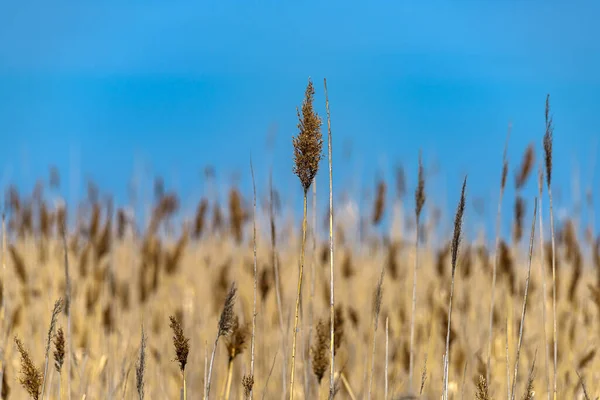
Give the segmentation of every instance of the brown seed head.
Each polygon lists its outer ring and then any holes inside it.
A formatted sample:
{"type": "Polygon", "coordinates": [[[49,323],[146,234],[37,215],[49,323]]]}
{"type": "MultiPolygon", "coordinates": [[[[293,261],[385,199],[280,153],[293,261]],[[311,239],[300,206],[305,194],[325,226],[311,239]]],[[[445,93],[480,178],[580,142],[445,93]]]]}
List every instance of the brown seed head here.
{"type": "Polygon", "coordinates": [[[237,289],[234,282],[233,282],[226,297],[223,309],[220,316],[218,327],[218,336],[223,336],[228,335],[231,331],[233,327],[234,323],[234,315],[233,306],[235,301],[237,289]]]}
{"type": "Polygon", "coordinates": [[[459,248],[461,240],[462,225],[462,221],[465,207],[465,194],[467,179],[465,176],[464,180],[461,193],[461,197],[458,205],[455,217],[454,226],[454,231],[451,249],[452,259],[452,276],[454,276],[455,271],[457,263],[458,253],[459,248]]]}
{"type": "Polygon", "coordinates": [[[342,307],[343,306],[339,305],[335,307],[334,320],[334,355],[336,354],[342,343],[344,338],[344,330],[345,320],[342,307]]]}
{"type": "Polygon", "coordinates": [[[312,347],[312,359],[313,371],[319,383],[320,384],[323,377],[329,366],[329,357],[328,353],[329,345],[329,323],[327,323],[322,319],[320,319],[317,324],[315,336],[316,336],[316,340],[312,347]]]}
{"type": "Polygon", "coordinates": [[[418,222],[421,212],[426,200],[425,191],[425,185],[424,170],[422,160],[422,156],[420,152],[419,155],[418,180],[417,188],[415,192],[415,209],[417,220],[418,222]]]}
{"type": "Polygon", "coordinates": [[[515,176],[515,186],[517,190],[522,188],[525,184],[533,168],[535,161],[535,155],[534,148],[533,144],[530,144],[525,151],[521,165],[515,176]]]}
{"type": "Polygon", "coordinates": [[[525,200],[521,196],[517,196],[515,200],[514,213],[514,228],[513,235],[515,243],[519,243],[521,241],[523,234],[523,226],[526,207],[525,200]]]}
{"type": "Polygon", "coordinates": [[[382,179],[377,185],[377,193],[376,198],[374,203],[374,207],[372,221],[373,225],[377,225],[382,221],[385,210],[386,185],[382,179]]]}
{"type": "Polygon", "coordinates": [[[55,303],[52,311],[51,320],[49,328],[47,337],[46,350],[46,354],[48,354],[50,349],[51,344],[51,340],[55,329],[57,317],[62,311],[64,307],[64,302],[62,298],[59,298],[55,303]]]}
{"type": "Polygon", "coordinates": [[[554,127],[553,124],[553,118],[550,112],[550,95],[548,94],[546,99],[545,114],[545,133],[543,141],[544,150],[545,154],[546,174],[546,181],[549,188],[551,184],[552,170],[552,147],[554,127]]]}
{"type": "Polygon", "coordinates": [[[306,194],[318,171],[319,163],[321,159],[322,155],[323,140],[321,130],[321,120],[317,113],[313,110],[313,99],[315,91],[311,80],[309,79],[305,93],[305,97],[302,106],[302,116],[298,110],[297,113],[299,120],[298,126],[299,132],[298,136],[293,138],[294,156],[295,167],[293,171],[299,178],[306,194]]]}
{"type": "Polygon", "coordinates": [[[225,345],[228,351],[229,359],[232,360],[244,351],[247,346],[247,340],[250,333],[249,324],[240,325],[238,316],[234,315],[232,327],[230,332],[225,338],[225,345]]]}
{"type": "Polygon", "coordinates": [[[189,353],[189,338],[186,338],[184,334],[180,323],[174,316],[170,316],[170,326],[173,331],[173,343],[175,348],[176,356],[176,360],[179,364],[181,373],[184,373],[187,362],[187,358],[189,353]]]}
{"type": "Polygon", "coordinates": [[[373,300],[373,310],[375,319],[374,323],[377,328],[381,308],[383,292],[383,286],[384,269],[382,269],[381,275],[380,275],[376,289],[374,293],[373,300]]]}
{"type": "Polygon", "coordinates": [[[242,379],[242,384],[244,388],[244,395],[245,399],[250,399],[250,394],[252,391],[254,383],[254,379],[253,375],[244,375],[242,379]]]}
{"type": "Polygon", "coordinates": [[[62,366],[64,362],[65,350],[65,339],[63,329],[59,328],[54,338],[54,348],[55,346],[54,353],[55,367],[59,374],[61,373],[62,366]]]}
{"type": "Polygon", "coordinates": [[[479,375],[479,378],[476,384],[476,399],[479,400],[491,400],[491,397],[490,397],[488,384],[485,377],[483,375],[479,375]]]}
{"type": "Polygon", "coordinates": [[[40,396],[40,393],[43,381],[43,373],[37,368],[36,368],[21,340],[15,337],[15,341],[18,350],[21,356],[21,375],[19,378],[20,383],[28,393],[32,400],[39,400],[40,396]]]}

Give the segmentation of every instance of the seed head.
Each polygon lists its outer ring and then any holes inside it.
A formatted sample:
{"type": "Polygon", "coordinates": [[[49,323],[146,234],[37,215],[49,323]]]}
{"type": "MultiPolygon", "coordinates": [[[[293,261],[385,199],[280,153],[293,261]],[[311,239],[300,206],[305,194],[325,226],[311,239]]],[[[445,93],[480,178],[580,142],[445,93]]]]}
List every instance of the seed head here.
{"type": "Polygon", "coordinates": [[[418,180],[417,188],[415,192],[415,209],[417,220],[419,219],[421,212],[426,200],[425,191],[424,169],[422,162],[422,156],[420,152],[419,154],[418,180]]]}
{"type": "Polygon", "coordinates": [[[62,366],[64,362],[65,350],[65,340],[64,333],[62,328],[58,328],[57,332],[54,338],[54,346],[55,348],[54,353],[55,367],[59,374],[61,373],[62,366]]]}
{"type": "Polygon", "coordinates": [[[552,147],[554,127],[553,124],[553,118],[550,112],[550,95],[548,94],[546,99],[545,114],[545,133],[543,141],[544,150],[545,154],[546,174],[546,180],[548,187],[551,185],[552,169],[552,147]]]}
{"type": "Polygon", "coordinates": [[[329,366],[329,357],[328,353],[329,345],[329,324],[322,319],[319,319],[316,329],[316,341],[313,345],[311,350],[312,352],[312,359],[313,371],[319,383],[320,384],[323,377],[329,366]]]}
{"type": "Polygon", "coordinates": [[[36,368],[21,340],[15,337],[15,341],[18,350],[21,356],[21,375],[19,379],[20,384],[25,388],[32,400],[39,400],[43,379],[43,373],[37,368],[36,368]]]}
{"type": "Polygon", "coordinates": [[[234,282],[233,282],[226,297],[223,309],[220,316],[218,327],[218,336],[223,336],[228,335],[231,331],[233,327],[234,323],[234,315],[233,306],[235,301],[237,289],[234,282]]]}
{"type": "Polygon", "coordinates": [[[535,161],[535,156],[534,147],[531,143],[527,148],[523,157],[522,163],[515,177],[515,185],[517,189],[521,189],[525,184],[533,168],[535,161]]]}
{"type": "Polygon", "coordinates": [[[313,108],[313,99],[315,91],[311,80],[309,79],[305,93],[305,97],[302,106],[302,115],[297,111],[299,121],[298,126],[299,132],[298,136],[293,138],[294,156],[294,173],[299,177],[305,193],[307,192],[318,171],[319,163],[321,159],[323,143],[321,128],[322,123],[320,118],[313,108]]]}
{"type": "Polygon", "coordinates": [[[175,361],[178,361],[180,367],[180,371],[183,373],[185,371],[185,367],[187,363],[187,359],[189,351],[189,338],[186,338],[184,334],[180,323],[174,316],[170,316],[170,326],[173,331],[173,343],[175,348],[176,356],[175,361]]]}
{"type": "Polygon", "coordinates": [[[226,336],[225,340],[225,344],[227,348],[230,360],[232,360],[244,351],[247,345],[247,340],[249,333],[249,327],[247,324],[241,325],[239,323],[239,319],[237,315],[234,315],[233,324],[230,333],[226,336]]]}
{"type": "Polygon", "coordinates": [[[452,257],[452,275],[454,276],[458,256],[458,252],[461,240],[462,225],[462,221],[465,207],[465,192],[467,179],[465,176],[464,180],[461,193],[461,197],[458,205],[454,223],[454,231],[451,249],[452,257]]]}
{"type": "Polygon", "coordinates": [[[138,394],[139,400],[144,400],[144,377],[146,361],[145,357],[146,343],[146,338],[143,325],[142,326],[142,332],[141,337],[139,357],[136,366],[136,387],[138,394]]]}

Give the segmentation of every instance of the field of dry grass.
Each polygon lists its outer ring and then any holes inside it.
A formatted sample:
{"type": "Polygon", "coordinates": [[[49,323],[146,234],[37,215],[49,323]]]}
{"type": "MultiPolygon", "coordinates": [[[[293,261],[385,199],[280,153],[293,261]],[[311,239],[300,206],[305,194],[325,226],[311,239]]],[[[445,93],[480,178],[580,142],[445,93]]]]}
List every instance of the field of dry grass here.
{"type": "MultiPolygon", "coordinates": [[[[312,178],[328,180],[328,137],[321,138],[321,121],[311,108],[310,86],[299,115],[299,134],[293,144],[296,173],[305,192],[305,231],[294,225],[280,213],[275,188],[256,182],[271,203],[265,208],[253,208],[252,193],[245,197],[232,187],[226,204],[219,204],[208,196],[198,200],[197,214],[176,218],[180,205],[175,193],[157,193],[151,219],[143,230],[133,223],[139,216],[100,200],[93,189],[78,209],[76,225],[64,231],[66,216],[62,203],[52,204],[38,189],[31,195],[8,190],[2,250],[2,399],[132,399],[209,398],[386,399],[436,398],[461,399],[570,399],[597,398],[600,394],[597,347],[600,324],[600,239],[579,233],[583,230],[574,219],[555,223],[555,244],[549,227],[555,222],[545,219],[523,220],[524,206],[549,210],[548,191],[551,187],[552,121],[547,103],[545,154],[538,178],[543,202],[514,198],[513,231],[510,238],[498,238],[496,247],[461,235],[462,214],[438,215],[428,194],[422,167],[416,188],[397,187],[399,194],[390,204],[385,181],[378,183],[374,202],[355,221],[316,214],[312,178]],[[384,233],[378,227],[386,215],[405,222],[384,233]],[[441,235],[440,220],[453,221],[454,234],[441,235]],[[316,233],[324,218],[334,239],[316,233]],[[303,265],[301,296],[297,298],[299,265],[303,265]],[[330,372],[334,390],[330,393],[330,372]]],[[[514,162],[516,195],[527,180],[535,179],[533,148],[526,150],[521,166],[514,162]]],[[[498,188],[513,183],[507,177],[509,161],[498,156],[498,188]]],[[[500,199],[505,215],[511,215],[513,199],[500,199]]],[[[465,215],[471,214],[467,180],[465,215]]]]}

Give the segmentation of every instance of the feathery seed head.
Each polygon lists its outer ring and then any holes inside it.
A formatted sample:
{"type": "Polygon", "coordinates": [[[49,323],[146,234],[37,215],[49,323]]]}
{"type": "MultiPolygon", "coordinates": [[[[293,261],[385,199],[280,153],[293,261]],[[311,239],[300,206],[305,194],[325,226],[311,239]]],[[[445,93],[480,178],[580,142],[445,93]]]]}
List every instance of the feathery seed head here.
{"type": "Polygon", "coordinates": [[[254,379],[253,375],[244,375],[242,379],[242,384],[244,388],[244,395],[245,399],[250,399],[250,394],[252,391],[254,383],[254,379]]]}
{"type": "Polygon", "coordinates": [[[43,373],[37,368],[36,368],[21,340],[15,337],[15,342],[18,350],[21,356],[21,375],[19,379],[20,384],[25,388],[32,400],[39,400],[40,397],[40,393],[43,381],[43,373]]]}
{"type": "Polygon", "coordinates": [[[420,151],[419,156],[418,179],[418,183],[417,188],[415,192],[415,209],[417,220],[419,219],[421,212],[426,200],[425,193],[425,187],[424,170],[422,162],[422,155],[420,151]]]}
{"type": "Polygon", "coordinates": [[[546,181],[548,186],[552,185],[551,184],[552,170],[552,147],[554,127],[553,124],[553,118],[550,112],[550,95],[548,94],[546,99],[545,114],[545,133],[543,141],[544,150],[545,154],[546,174],[546,181]]]}
{"type": "Polygon", "coordinates": [[[225,337],[225,344],[228,351],[229,359],[232,360],[244,351],[247,345],[247,341],[250,331],[248,324],[240,325],[238,316],[234,315],[232,327],[229,334],[225,337]]]}
{"type": "Polygon", "coordinates": [[[329,323],[327,323],[322,319],[320,319],[317,324],[316,331],[316,341],[313,345],[311,350],[312,352],[312,359],[313,371],[319,383],[320,384],[323,377],[329,366],[329,357],[328,353],[329,345],[329,323]]]}
{"type": "Polygon", "coordinates": [[[139,400],[144,400],[144,377],[146,361],[145,357],[146,343],[146,338],[143,325],[142,326],[142,332],[141,337],[139,357],[136,366],[136,387],[138,394],[139,400]]]}
{"type": "Polygon", "coordinates": [[[61,373],[62,366],[64,362],[65,350],[65,339],[63,329],[59,328],[54,338],[54,346],[55,348],[54,353],[55,367],[59,374],[61,373]]]}
{"type": "Polygon", "coordinates": [[[305,93],[305,97],[302,106],[302,116],[297,109],[298,120],[299,135],[293,138],[294,156],[294,172],[299,178],[306,194],[317,173],[322,155],[323,140],[321,130],[322,121],[313,108],[313,99],[315,91],[311,80],[309,79],[305,93]]]}
{"type": "Polygon", "coordinates": [[[180,372],[184,373],[187,362],[187,358],[189,353],[189,338],[185,337],[182,327],[180,323],[174,316],[170,316],[170,326],[173,331],[173,343],[175,348],[176,356],[175,361],[178,361],[180,368],[180,372]]]}
{"type": "Polygon", "coordinates": [[[467,179],[465,176],[464,180],[461,193],[461,197],[458,205],[455,217],[454,226],[454,231],[451,249],[452,259],[452,276],[455,273],[458,255],[458,252],[461,240],[462,225],[462,221],[465,207],[465,194],[467,179]]]}
{"type": "Polygon", "coordinates": [[[226,297],[223,309],[220,316],[218,327],[218,336],[223,336],[228,335],[231,331],[233,327],[234,323],[234,314],[233,307],[236,297],[237,289],[234,281],[230,287],[229,291],[226,297]]]}
{"type": "Polygon", "coordinates": [[[525,184],[533,168],[535,161],[535,156],[534,147],[531,143],[527,148],[523,157],[522,163],[520,167],[515,176],[515,187],[520,190],[525,184]]]}

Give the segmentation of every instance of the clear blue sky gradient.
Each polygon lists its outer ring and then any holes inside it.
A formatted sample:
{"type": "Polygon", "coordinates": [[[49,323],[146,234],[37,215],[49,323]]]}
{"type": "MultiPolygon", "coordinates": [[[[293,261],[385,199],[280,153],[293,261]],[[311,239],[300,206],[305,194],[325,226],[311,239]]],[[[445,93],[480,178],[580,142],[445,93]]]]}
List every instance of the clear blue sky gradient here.
{"type": "MultiPolygon", "coordinates": [[[[213,164],[223,182],[238,180],[245,190],[249,188],[249,157],[253,155],[260,190],[265,190],[270,165],[285,200],[300,194],[299,184],[292,174],[291,136],[297,134],[295,108],[300,105],[308,76],[314,78],[318,111],[325,116],[322,77],[328,78],[334,141],[335,191],[366,184],[379,174],[392,181],[394,166],[401,161],[409,175],[409,189],[413,191],[418,150],[422,149],[429,171],[439,170],[429,179],[430,193],[453,211],[464,173],[469,175],[469,196],[484,198],[490,223],[495,212],[502,153],[508,121],[514,123],[509,149],[511,165],[508,198],[512,199],[513,173],[527,144],[535,142],[537,161],[541,160],[545,95],[550,92],[555,120],[555,177],[558,206],[573,206],[573,175],[579,170],[581,194],[588,185],[597,188],[600,180],[592,165],[600,132],[598,114],[600,103],[600,3],[577,1],[398,1],[394,2],[302,1],[135,1],[69,2],[59,0],[51,3],[38,1],[0,2],[0,184],[14,183],[29,191],[37,178],[47,176],[48,165],[57,165],[62,172],[64,193],[70,200],[84,192],[86,176],[94,178],[103,190],[113,192],[120,203],[126,202],[127,183],[135,171],[163,175],[169,188],[179,190],[190,208],[202,192],[201,168],[213,164]],[[273,148],[267,148],[269,132],[276,132],[273,148]],[[74,182],[77,194],[70,193],[69,178],[74,182]],[[344,155],[347,148],[353,149],[349,160],[344,155]]],[[[524,194],[531,200],[536,192],[533,178],[524,194]]],[[[327,191],[324,167],[318,190],[327,191]]]]}

